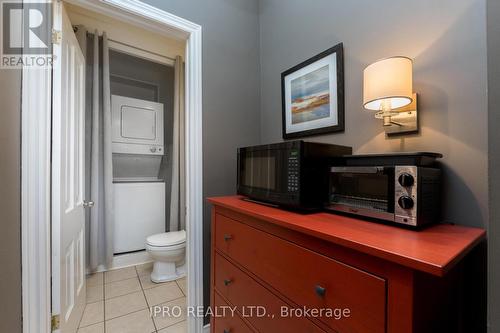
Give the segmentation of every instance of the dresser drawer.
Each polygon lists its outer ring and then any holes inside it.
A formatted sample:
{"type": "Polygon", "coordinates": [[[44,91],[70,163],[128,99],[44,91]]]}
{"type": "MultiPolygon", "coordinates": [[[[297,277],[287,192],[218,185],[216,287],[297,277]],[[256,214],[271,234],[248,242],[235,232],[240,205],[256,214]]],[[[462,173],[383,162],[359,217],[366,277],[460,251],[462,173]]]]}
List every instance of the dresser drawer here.
{"type": "MultiPolygon", "coordinates": [[[[234,316],[231,315],[231,311],[226,310],[227,316],[213,316],[213,327],[211,327],[211,333],[253,333],[254,331],[241,319],[237,313],[234,313],[234,316]]],[[[228,309],[229,305],[216,293],[214,293],[214,305],[218,312],[220,313],[224,307],[228,309]]]]}
{"type": "Polygon", "coordinates": [[[310,321],[295,317],[281,316],[282,308],[289,308],[286,303],[272,293],[249,276],[220,255],[216,253],[214,262],[215,274],[214,281],[216,289],[223,296],[242,313],[247,315],[247,320],[260,332],[318,333],[323,333],[325,332],[310,321]],[[265,315],[253,313],[246,306],[263,306],[265,310],[265,315]]]}
{"type": "Polygon", "coordinates": [[[386,302],[386,280],[314,252],[282,239],[216,213],[215,228],[215,247],[263,280],[286,297],[301,306],[323,312],[320,319],[332,328],[343,333],[357,332],[368,333],[380,333],[385,332],[386,302]],[[349,317],[345,311],[345,315],[340,319],[327,313],[325,309],[331,309],[337,311],[349,310],[349,317]]]}

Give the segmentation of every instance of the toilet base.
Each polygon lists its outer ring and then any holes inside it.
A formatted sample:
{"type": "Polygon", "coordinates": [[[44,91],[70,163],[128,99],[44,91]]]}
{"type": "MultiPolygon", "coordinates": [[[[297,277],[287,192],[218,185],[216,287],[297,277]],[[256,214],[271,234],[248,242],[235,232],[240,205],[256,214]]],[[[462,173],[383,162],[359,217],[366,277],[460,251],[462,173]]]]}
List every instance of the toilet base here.
{"type": "Polygon", "coordinates": [[[164,282],[173,281],[182,277],[186,275],[185,265],[182,265],[176,268],[176,264],[172,262],[162,262],[156,261],[153,266],[153,270],[151,274],[151,281],[155,283],[160,283],[164,282]]]}

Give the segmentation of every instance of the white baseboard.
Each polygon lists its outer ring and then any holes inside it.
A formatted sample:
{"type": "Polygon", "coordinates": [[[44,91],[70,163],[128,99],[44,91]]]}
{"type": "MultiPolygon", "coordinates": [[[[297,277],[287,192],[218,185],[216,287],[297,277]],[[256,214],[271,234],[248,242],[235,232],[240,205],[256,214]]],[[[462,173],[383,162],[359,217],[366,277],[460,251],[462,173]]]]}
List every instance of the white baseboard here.
{"type": "Polygon", "coordinates": [[[203,333],[210,333],[210,324],[206,324],[208,325],[204,325],[203,329],[203,333]]]}
{"type": "MultiPolygon", "coordinates": [[[[101,265],[97,268],[95,272],[101,272],[118,269],[138,265],[153,262],[153,261],[148,252],[144,250],[144,251],[137,252],[125,254],[117,255],[114,256],[112,264],[108,267],[101,265]]],[[[88,269],[86,273],[91,273],[88,269]]]]}

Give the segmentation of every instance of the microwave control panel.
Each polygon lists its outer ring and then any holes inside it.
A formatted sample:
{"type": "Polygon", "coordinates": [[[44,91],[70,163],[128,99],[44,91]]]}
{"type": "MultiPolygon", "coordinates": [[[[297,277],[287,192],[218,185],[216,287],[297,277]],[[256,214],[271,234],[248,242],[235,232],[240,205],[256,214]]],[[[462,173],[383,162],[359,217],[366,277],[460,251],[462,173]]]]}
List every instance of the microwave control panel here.
{"type": "Polygon", "coordinates": [[[299,155],[297,150],[291,150],[288,157],[288,163],[287,167],[288,171],[287,184],[287,188],[288,192],[297,192],[299,189],[299,155]]]}
{"type": "Polygon", "coordinates": [[[418,202],[417,202],[418,166],[396,166],[395,171],[395,194],[394,198],[395,200],[395,222],[408,225],[415,226],[417,225],[417,208],[418,202]]]}

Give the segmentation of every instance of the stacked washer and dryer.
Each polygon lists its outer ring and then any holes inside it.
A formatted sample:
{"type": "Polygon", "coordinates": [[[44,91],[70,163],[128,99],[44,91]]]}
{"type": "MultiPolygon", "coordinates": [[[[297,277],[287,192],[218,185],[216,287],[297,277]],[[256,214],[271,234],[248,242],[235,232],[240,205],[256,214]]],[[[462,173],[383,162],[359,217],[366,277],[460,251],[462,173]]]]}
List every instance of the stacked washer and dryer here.
{"type": "Polygon", "coordinates": [[[184,264],[186,235],[185,231],[166,232],[165,195],[165,183],[161,176],[162,160],[165,154],[164,141],[164,112],[163,104],[159,103],[116,95],[112,95],[112,141],[113,163],[114,207],[115,212],[114,229],[114,253],[119,254],[147,250],[155,262],[151,279],[155,282],[161,282],[178,278],[184,274],[184,264]]]}
{"type": "Polygon", "coordinates": [[[113,170],[114,204],[115,209],[114,234],[114,254],[145,250],[145,239],[152,234],[164,232],[166,228],[165,209],[165,182],[160,176],[160,172],[164,150],[164,137],[163,104],[159,103],[116,95],[112,95],[112,136],[113,170]]]}

